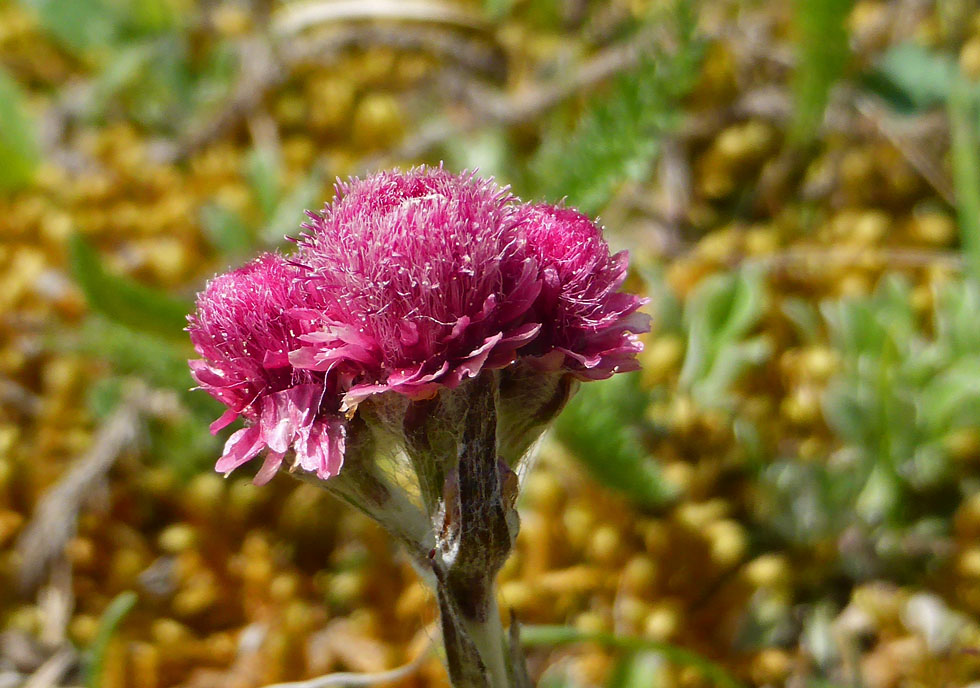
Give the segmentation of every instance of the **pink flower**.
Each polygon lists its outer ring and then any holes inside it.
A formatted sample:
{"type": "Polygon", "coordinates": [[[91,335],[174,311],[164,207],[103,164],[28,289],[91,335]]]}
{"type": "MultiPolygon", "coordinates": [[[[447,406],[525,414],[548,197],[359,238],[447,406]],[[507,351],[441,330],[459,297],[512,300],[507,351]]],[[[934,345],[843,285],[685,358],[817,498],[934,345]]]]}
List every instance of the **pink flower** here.
{"type": "Polygon", "coordinates": [[[308,305],[302,314],[314,331],[299,337],[306,345],[289,355],[295,367],[326,372],[342,361],[353,360],[363,367],[364,375],[346,394],[344,407],[351,409],[370,396],[392,390],[416,399],[431,395],[441,387],[452,388],[483,370],[503,367],[514,361],[517,350],[538,335],[542,323],[528,316],[542,289],[537,263],[528,252],[525,235],[516,224],[517,214],[513,196],[492,182],[467,174],[456,176],[440,168],[420,168],[405,173],[387,172],[338,186],[337,200],[320,215],[313,214],[296,260],[309,272],[304,286],[308,305]]]}
{"type": "Polygon", "coordinates": [[[615,373],[637,370],[636,354],[643,348],[636,334],[649,331],[650,318],[637,310],[647,301],[632,294],[619,291],[627,275],[628,255],[626,250],[611,256],[599,226],[584,215],[572,209],[542,204],[522,206],[520,224],[526,233],[529,249],[540,265],[542,288],[534,315],[544,325],[537,339],[521,353],[539,356],[536,364],[545,369],[565,368],[582,380],[607,378],[615,373]]]}
{"type": "Polygon", "coordinates": [[[242,416],[247,426],[231,434],[215,469],[226,474],[268,449],[266,459],[254,481],[260,485],[273,477],[288,450],[294,450],[298,466],[325,479],[339,472],[343,459],[347,424],[336,412],[338,376],[295,369],[288,362],[288,351],[298,347],[301,323],[289,313],[295,306],[297,269],[278,255],[266,254],[237,270],[214,278],[198,297],[196,313],[189,317],[188,331],[200,359],[189,361],[193,376],[203,390],[228,407],[225,413],[210,426],[214,434],[242,416]]]}
{"type": "Polygon", "coordinates": [[[513,461],[560,409],[574,389],[569,378],[597,379],[637,368],[638,333],[648,330],[648,318],[637,311],[644,300],[619,291],[627,272],[626,252],[611,256],[597,224],[574,210],[554,206],[522,204],[505,189],[470,174],[454,175],[441,168],[418,167],[405,173],[395,171],[338,184],[336,200],[320,214],[312,213],[297,253],[289,260],[269,253],[239,269],[214,279],[200,296],[188,329],[200,359],[190,363],[196,381],[228,409],[212,426],[214,433],[241,416],[247,426],[231,435],[216,468],[225,474],[268,450],[256,482],[268,481],[292,450],[296,467],[325,479],[339,474],[348,442],[349,422],[361,402],[390,392],[413,401],[429,397],[444,389],[454,389],[483,371],[506,368],[521,360],[513,375],[500,376],[502,427],[521,428],[519,440],[497,439],[513,461]]]}

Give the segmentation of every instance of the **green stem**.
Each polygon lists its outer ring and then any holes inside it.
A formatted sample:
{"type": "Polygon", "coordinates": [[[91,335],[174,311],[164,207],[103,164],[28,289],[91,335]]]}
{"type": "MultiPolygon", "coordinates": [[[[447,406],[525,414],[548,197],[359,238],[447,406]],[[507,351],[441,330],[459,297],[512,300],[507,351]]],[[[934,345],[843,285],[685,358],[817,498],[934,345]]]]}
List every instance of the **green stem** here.
{"type": "Polygon", "coordinates": [[[538,626],[521,626],[521,644],[529,647],[538,646],[549,646],[576,643],[589,642],[629,651],[654,651],[660,653],[669,661],[679,664],[692,666],[700,670],[703,675],[722,688],[743,688],[745,687],[717,664],[689,650],[670,644],[632,636],[622,636],[604,632],[585,632],[571,627],[542,625],[538,626]]]}

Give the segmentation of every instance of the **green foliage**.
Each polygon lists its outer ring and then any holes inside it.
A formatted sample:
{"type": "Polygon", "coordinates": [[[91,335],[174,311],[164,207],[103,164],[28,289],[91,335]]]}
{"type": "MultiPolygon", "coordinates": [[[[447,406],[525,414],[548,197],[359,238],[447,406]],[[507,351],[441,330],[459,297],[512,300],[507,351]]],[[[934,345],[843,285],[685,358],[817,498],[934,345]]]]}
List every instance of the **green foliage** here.
{"type": "Polygon", "coordinates": [[[952,165],[961,238],[961,243],[969,274],[975,280],[980,281],[980,156],[980,100],[971,96],[968,86],[959,80],[954,84],[949,101],[949,113],[952,144],[952,165]]]}
{"type": "Polygon", "coordinates": [[[185,129],[189,121],[227,92],[237,69],[234,51],[230,44],[220,42],[206,50],[195,45],[189,33],[190,24],[171,0],[22,0],[22,4],[33,10],[42,26],[63,48],[96,68],[91,90],[79,107],[85,118],[99,121],[118,109],[139,123],[154,129],[173,133],[185,129]]]}
{"type": "Polygon", "coordinates": [[[323,187],[323,174],[319,168],[314,167],[305,178],[290,189],[283,181],[282,161],[273,150],[255,148],[248,156],[246,175],[253,202],[259,210],[258,224],[248,221],[240,215],[218,204],[210,204],[201,209],[201,219],[207,238],[214,247],[230,258],[239,258],[255,250],[257,244],[269,247],[280,246],[288,235],[294,237],[299,233],[301,223],[306,221],[305,211],[315,207],[320,200],[323,187]]]}
{"type": "Polygon", "coordinates": [[[673,18],[677,36],[677,46],[672,53],[655,52],[642,56],[636,68],[620,76],[607,92],[597,95],[591,99],[573,130],[552,126],[531,163],[533,193],[552,201],[565,197],[573,205],[587,213],[594,214],[608,203],[619,184],[625,181],[643,179],[649,174],[663,138],[678,122],[678,101],[693,85],[697,76],[702,50],[701,42],[695,38],[695,19],[691,1],[679,0],[675,5],[673,18]]]}
{"type": "MultiPolygon", "coordinates": [[[[698,654],[675,645],[638,637],[620,635],[604,632],[586,632],[567,626],[542,626],[521,626],[521,643],[527,647],[551,646],[582,643],[592,643],[633,653],[656,653],[674,664],[696,667],[706,679],[719,688],[742,688],[742,684],[726,672],[723,668],[698,654]]],[[[620,683],[615,685],[625,688],[638,688],[651,685],[647,683],[620,683]]],[[[613,678],[622,678],[624,672],[614,672],[613,678]]],[[[650,677],[648,672],[637,672],[637,676],[650,677]]]]}
{"type": "Polygon", "coordinates": [[[514,5],[514,0],[483,0],[484,11],[490,19],[499,19],[508,14],[514,5]]]}
{"type": "Polygon", "coordinates": [[[704,408],[733,408],[735,401],[729,391],[732,385],[748,367],[763,362],[770,355],[770,345],[761,336],[749,337],[750,333],[758,326],[766,305],[765,291],[762,274],[759,270],[747,268],[735,273],[720,273],[702,281],[687,301],[684,312],[684,324],[687,334],[687,349],[679,381],[680,387],[690,392],[694,400],[704,408]]]}
{"type": "Polygon", "coordinates": [[[622,657],[616,664],[607,683],[607,688],[653,688],[661,683],[663,662],[660,655],[655,652],[648,651],[646,652],[631,652],[622,657]]]}
{"type": "MultiPolygon", "coordinates": [[[[863,559],[855,555],[840,563],[851,576],[880,575],[882,566],[915,567],[916,559],[905,544],[912,541],[929,542],[942,535],[958,500],[958,477],[949,448],[956,433],[980,425],[980,330],[975,323],[980,308],[980,289],[969,280],[951,284],[939,295],[934,323],[921,323],[913,309],[910,286],[895,276],[884,279],[875,294],[865,298],[825,303],[823,313],[842,363],[840,371],[831,381],[823,401],[824,418],[843,445],[827,462],[805,463],[789,459],[776,461],[764,469],[757,507],[765,522],[792,542],[808,545],[856,526],[873,548],[863,559]]],[[[924,564],[932,560],[927,551],[924,564]]]]}
{"type": "Polygon", "coordinates": [[[790,138],[801,144],[812,140],[819,130],[832,86],[842,77],[850,55],[846,22],[853,0],[795,0],[793,18],[796,40],[796,51],[797,61],[792,82],[796,109],[794,120],[790,128],[790,138]]]}
{"type": "Polygon", "coordinates": [[[192,311],[192,304],[175,298],[163,292],[150,288],[128,279],[109,273],[102,264],[97,253],[78,233],[69,238],[69,257],[72,274],[82,289],[91,308],[111,319],[138,331],[150,332],[171,339],[184,338],[183,330],[186,325],[186,315],[192,311]]]}
{"type": "Polygon", "coordinates": [[[637,374],[623,374],[604,381],[585,384],[557,419],[555,427],[556,437],[575,453],[592,475],[604,485],[622,492],[639,505],[649,507],[661,505],[674,496],[674,489],[663,479],[659,465],[650,455],[643,442],[643,435],[650,430],[644,417],[648,397],[639,387],[637,374]]]}
{"type": "Polygon", "coordinates": [[[105,654],[110,641],[121,623],[135,605],[138,599],[136,594],[131,591],[126,591],[113,598],[100,618],[95,639],[86,654],[86,661],[84,666],[85,682],[86,688],[99,688],[102,684],[102,676],[105,654]]]}
{"type": "Polygon", "coordinates": [[[26,107],[26,98],[20,86],[0,67],[0,191],[14,190],[22,187],[30,182],[40,161],[40,149],[32,123],[26,107]]]}
{"type": "Polygon", "coordinates": [[[201,391],[191,389],[193,382],[187,366],[187,359],[194,354],[188,342],[178,342],[149,333],[135,330],[101,316],[89,317],[80,330],[76,341],[61,341],[58,346],[82,352],[109,365],[112,372],[93,386],[88,395],[88,406],[96,417],[106,417],[124,397],[122,390],[126,377],[139,377],[152,387],[177,391],[181,402],[179,410],[173,416],[150,423],[150,457],[173,468],[180,476],[188,478],[200,471],[220,453],[220,441],[207,432],[208,424],[223,412],[220,404],[201,391]]]}
{"type": "Polygon", "coordinates": [[[41,24],[49,34],[69,50],[76,53],[82,53],[114,43],[120,39],[127,18],[124,4],[107,0],[21,0],[23,4],[34,10],[41,24]]]}
{"type": "Polygon", "coordinates": [[[980,161],[980,87],[963,75],[952,56],[909,43],[896,46],[886,53],[871,76],[869,85],[897,109],[905,111],[917,111],[942,105],[947,107],[950,123],[952,168],[962,245],[969,273],[973,279],[980,279],[980,161]]]}
{"type": "Polygon", "coordinates": [[[962,79],[955,61],[949,56],[934,52],[914,43],[905,43],[890,48],[879,61],[874,71],[868,76],[867,85],[896,109],[902,111],[917,111],[943,104],[947,101],[957,81],[962,79]]]}

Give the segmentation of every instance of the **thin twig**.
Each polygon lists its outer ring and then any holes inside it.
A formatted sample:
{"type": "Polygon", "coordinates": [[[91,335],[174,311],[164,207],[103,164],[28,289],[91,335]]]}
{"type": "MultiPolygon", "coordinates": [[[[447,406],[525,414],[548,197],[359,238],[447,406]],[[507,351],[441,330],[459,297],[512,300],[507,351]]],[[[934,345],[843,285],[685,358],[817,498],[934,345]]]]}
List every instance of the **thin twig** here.
{"type": "Polygon", "coordinates": [[[96,434],[92,447],[81,457],[74,462],[68,471],[41,499],[30,522],[17,542],[17,549],[21,558],[20,583],[25,590],[35,586],[49,565],[61,552],[75,530],[78,511],[92,489],[105,475],[119,456],[137,441],[139,420],[143,407],[141,390],[132,392],[124,399],[96,434]]]}
{"type": "Polygon", "coordinates": [[[21,688],[52,688],[59,684],[77,658],[77,654],[73,648],[67,647],[60,650],[53,655],[23,684],[21,688]]]}
{"type": "Polygon", "coordinates": [[[333,688],[337,687],[354,688],[369,686],[396,681],[411,675],[417,671],[428,657],[434,643],[430,641],[426,648],[411,661],[399,667],[382,672],[372,673],[364,673],[342,672],[325,675],[317,678],[295,682],[280,683],[267,686],[264,688],[333,688]]]}
{"type": "Polygon", "coordinates": [[[531,120],[579,92],[595,86],[603,81],[636,65],[643,50],[649,47],[651,36],[645,32],[624,44],[606,49],[561,77],[522,88],[513,95],[475,84],[467,84],[463,95],[470,106],[467,111],[452,118],[439,118],[426,125],[393,151],[364,161],[361,166],[366,169],[371,169],[388,160],[409,160],[414,159],[453,138],[484,126],[493,125],[511,126],[531,120]]]}
{"type": "Polygon", "coordinates": [[[389,20],[447,24],[472,29],[486,28],[486,21],[477,14],[446,3],[423,0],[332,0],[328,2],[321,0],[314,0],[310,2],[292,2],[276,13],[272,21],[272,32],[279,37],[288,37],[313,26],[332,22],[358,20],[389,20]]]}

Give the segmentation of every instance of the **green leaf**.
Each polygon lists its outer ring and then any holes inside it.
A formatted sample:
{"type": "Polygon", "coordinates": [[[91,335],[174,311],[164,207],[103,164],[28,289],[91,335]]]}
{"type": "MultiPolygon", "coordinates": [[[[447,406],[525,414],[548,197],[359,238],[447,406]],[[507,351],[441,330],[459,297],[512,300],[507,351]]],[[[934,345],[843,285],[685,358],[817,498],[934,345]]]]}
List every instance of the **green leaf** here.
{"type": "Polygon", "coordinates": [[[546,137],[531,163],[534,193],[552,201],[564,198],[586,213],[594,214],[606,204],[623,181],[644,179],[652,168],[662,137],[672,130],[678,121],[680,99],[695,83],[702,53],[701,44],[694,36],[695,24],[690,2],[679,0],[675,3],[673,20],[677,30],[677,46],[671,54],[645,54],[637,67],[621,75],[607,92],[592,98],[572,132],[557,126],[546,137]]]}
{"type": "Polygon", "coordinates": [[[279,202],[281,182],[281,162],[276,152],[270,148],[261,147],[253,149],[249,154],[247,160],[247,176],[250,187],[264,219],[268,219],[272,217],[279,202]]]}
{"type": "Polygon", "coordinates": [[[500,19],[509,13],[513,6],[515,0],[483,0],[484,12],[492,19],[500,19]]]}
{"type": "Polygon", "coordinates": [[[949,112],[952,150],[951,154],[957,211],[960,225],[961,243],[968,273],[974,281],[980,281],[980,158],[980,133],[977,128],[980,115],[976,101],[971,98],[966,85],[959,79],[954,83],[949,100],[949,112]]]}
{"type": "Polygon", "coordinates": [[[641,435],[643,418],[647,397],[639,388],[637,374],[623,374],[610,379],[585,385],[569,403],[556,421],[555,430],[557,439],[570,449],[596,479],[608,487],[622,492],[639,505],[652,508],[664,504],[676,495],[676,489],[664,480],[659,465],[644,447],[641,435]]]}
{"type": "Polygon", "coordinates": [[[632,652],[621,658],[614,667],[606,688],[655,688],[664,684],[663,663],[661,656],[653,652],[632,652]]]}
{"type": "Polygon", "coordinates": [[[117,42],[126,19],[122,4],[103,0],[22,0],[22,4],[36,11],[42,27],[67,49],[76,53],[84,53],[94,49],[106,47],[117,42]]]}
{"type": "Polygon", "coordinates": [[[25,94],[18,83],[13,80],[7,72],[0,67],[0,190],[14,190],[29,184],[40,161],[40,149],[31,119],[27,111],[25,94]]]}
{"type": "Polygon", "coordinates": [[[238,214],[218,204],[208,204],[201,209],[201,219],[204,231],[209,243],[226,256],[236,256],[244,254],[251,250],[254,244],[253,236],[251,231],[238,214]]]}
{"type": "Polygon", "coordinates": [[[125,375],[137,375],[155,386],[172,388],[185,393],[193,383],[186,361],[193,354],[189,340],[183,338],[179,341],[161,337],[153,333],[135,330],[100,315],[87,318],[78,331],[76,346],[86,354],[106,361],[112,365],[116,372],[125,375]]]}
{"type": "Polygon", "coordinates": [[[617,649],[634,652],[656,652],[672,663],[696,668],[710,681],[719,688],[745,688],[740,683],[719,665],[696,653],[675,645],[633,636],[618,635],[606,632],[589,632],[566,626],[531,625],[521,627],[521,643],[528,647],[551,646],[581,643],[593,643],[617,649]]]}
{"type": "Polygon", "coordinates": [[[912,43],[903,43],[890,48],[880,60],[873,75],[872,87],[898,110],[921,110],[945,103],[960,77],[955,62],[947,56],[933,52],[922,46],[912,43]]]}
{"type": "Polygon", "coordinates": [[[768,345],[764,340],[744,341],[745,337],[758,323],[766,307],[766,295],[761,271],[754,269],[744,269],[739,272],[714,275],[701,282],[690,297],[684,315],[688,336],[687,349],[679,380],[680,387],[696,391],[700,403],[723,406],[726,402],[719,394],[734,382],[746,367],[761,362],[768,354],[768,345]]]}
{"type": "Polygon", "coordinates": [[[308,220],[304,212],[313,208],[321,196],[323,184],[323,177],[319,169],[313,169],[308,176],[277,204],[263,232],[263,237],[266,243],[273,246],[281,244],[285,237],[296,237],[300,231],[301,225],[308,220]]]}
{"type": "Polygon", "coordinates": [[[100,618],[95,638],[87,653],[85,668],[85,688],[100,688],[102,681],[102,676],[105,654],[109,644],[119,625],[136,604],[138,597],[133,591],[126,591],[113,598],[100,618]]]}
{"type": "Polygon", "coordinates": [[[793,22],[796,35],[797,64],[793,74],[792,82],[796,110],[790,130],[790,138],[798,143],[805,143],[813,139],[819,131],[832,86],[841,78],[850,55],[846,22],[853,0],[795,0],[793,22]]]}
{"type": "Polygon", "coordinates": [[[172,339],[185,339],[186,316],[193,310],[193,304],[173,297],[161,291],[150,288],[128,279],[108,273],[101,262],[97,253],[77,232],[69,240],[69,257],[72,274],[82,289],[91,308],[111,319],[139,331],[150,332],[172,339]]]}
{"type": "Polygon", "coordinates": [[[95,78],[93,96],[89,104],[88,116],[94,119],[101,118],[110,104],[114,102],[119,93],[139,82],[154,59],[154,47],[147,43],[141,42],[116,51],[111,61],[95,78]]]}

